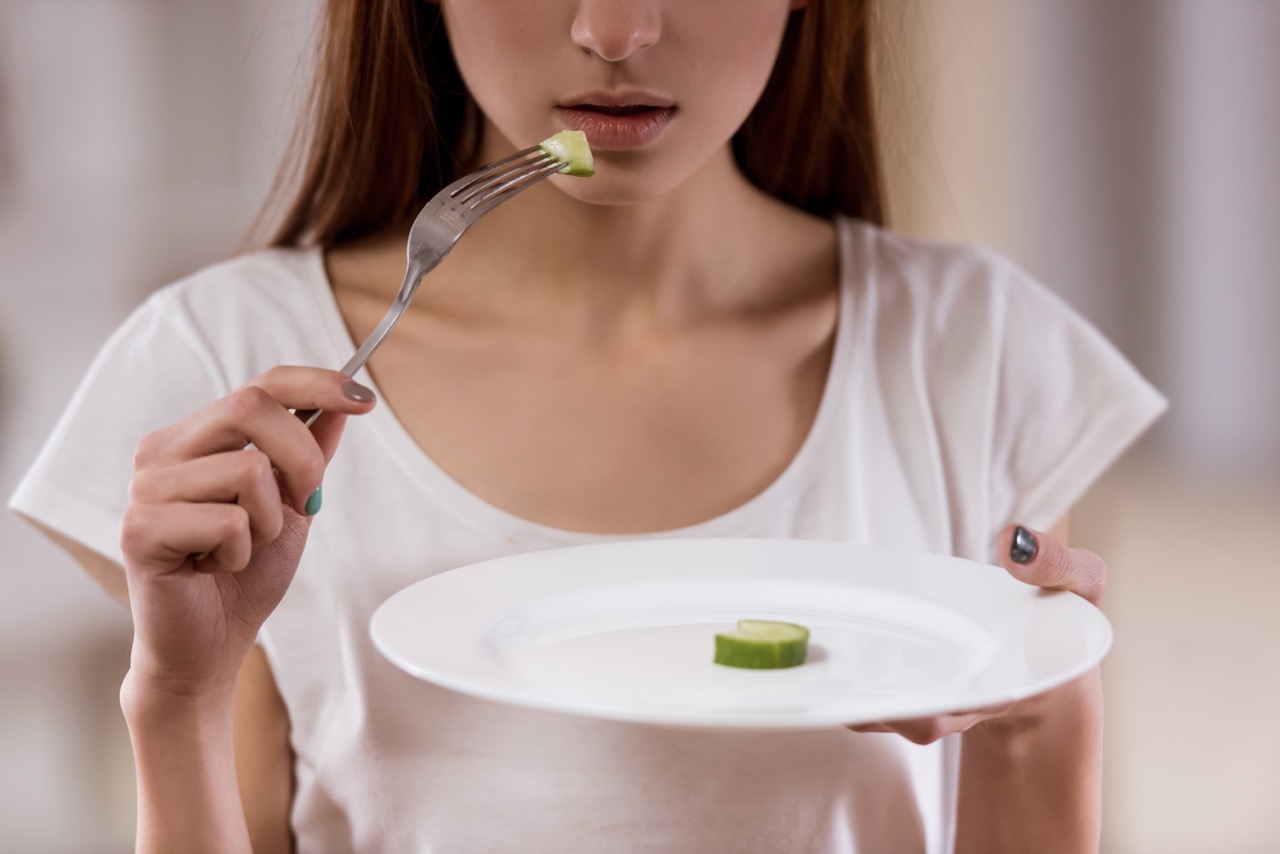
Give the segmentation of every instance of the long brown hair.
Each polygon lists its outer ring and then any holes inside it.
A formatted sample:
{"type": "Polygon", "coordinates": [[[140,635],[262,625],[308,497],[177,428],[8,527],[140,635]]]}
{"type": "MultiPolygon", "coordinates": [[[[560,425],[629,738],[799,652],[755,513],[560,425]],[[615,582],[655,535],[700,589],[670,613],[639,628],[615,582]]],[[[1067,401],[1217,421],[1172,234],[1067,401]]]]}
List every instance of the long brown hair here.
{"type": "MultiPolygon", "coordinates": [[[[330,0],[321,27],[316,72],[310,98],[263,213],[289,197],[269,244],[277,246],[338,243],[410,220],[432,194],[471,167],[478,147],[478,112],[456,68],[437,4],[413,0],[330,0]]],[[[775,69],[758,104],[733,140],[734,153],[745,175],[762,189],[791,204],[821,216],[844,214],[883,224],[885,212],[871,73],[872,0],[808,0],[806,7],[791,13],[775,69]]]]}

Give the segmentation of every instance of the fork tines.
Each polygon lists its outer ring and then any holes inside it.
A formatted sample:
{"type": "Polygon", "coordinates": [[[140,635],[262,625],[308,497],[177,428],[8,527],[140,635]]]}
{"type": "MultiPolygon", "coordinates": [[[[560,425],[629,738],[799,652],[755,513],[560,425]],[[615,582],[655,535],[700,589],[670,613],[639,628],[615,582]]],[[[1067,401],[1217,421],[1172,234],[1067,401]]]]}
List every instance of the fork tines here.
{"type": "Polygon", "coordinates": [[[470,208],[491,207],[565,167],[563,163],[537,146],[533,146],[493,163],[462,181],[448,194],[459,203],[470,208]]]}

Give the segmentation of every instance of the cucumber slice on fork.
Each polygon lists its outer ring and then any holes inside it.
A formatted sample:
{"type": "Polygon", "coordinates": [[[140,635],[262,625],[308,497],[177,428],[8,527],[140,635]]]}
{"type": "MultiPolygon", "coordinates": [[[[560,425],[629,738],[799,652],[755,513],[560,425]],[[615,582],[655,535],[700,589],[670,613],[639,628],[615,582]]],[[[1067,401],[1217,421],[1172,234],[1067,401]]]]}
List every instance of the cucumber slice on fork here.
{"type": "Polygon", "coordinates": [[[580,131],[563,130],[539,143],[540,149],[566,165],[559,172],[570,176],[587,177],[594,175],[593,156],[584,132],[580,131]]]}

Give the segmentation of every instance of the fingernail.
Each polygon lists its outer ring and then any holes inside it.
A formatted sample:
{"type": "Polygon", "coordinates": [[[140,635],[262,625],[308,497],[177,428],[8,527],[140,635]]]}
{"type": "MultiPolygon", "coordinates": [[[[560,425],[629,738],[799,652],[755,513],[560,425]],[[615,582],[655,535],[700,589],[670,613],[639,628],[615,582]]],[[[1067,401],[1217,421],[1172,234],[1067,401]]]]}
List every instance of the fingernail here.
{"type": "Polygon", "coordinates": [[[323,500],[322,487],[317,487],[315,491],[309,496],[305,505],[304,510],[306,515],[311,516],[315,515],[321,508],[323,500]]]}
{"type": "Polygon", "coordinates": [[[373,391],[365,386],[352,380],[349,380],[344,383],[343,390],[345,396],[349,399],[358,402],[365,403],[375,401],[375,395],[373,391]]]}
{"type": "Polygon", "coordinates": [[[1010,551],[1010,557],[1015,563],[1022,564],[1028,563],[1034,559],[1038,551],[1038,543],[1034,533],[1019,524],[1014,531],[1010,551]]]}

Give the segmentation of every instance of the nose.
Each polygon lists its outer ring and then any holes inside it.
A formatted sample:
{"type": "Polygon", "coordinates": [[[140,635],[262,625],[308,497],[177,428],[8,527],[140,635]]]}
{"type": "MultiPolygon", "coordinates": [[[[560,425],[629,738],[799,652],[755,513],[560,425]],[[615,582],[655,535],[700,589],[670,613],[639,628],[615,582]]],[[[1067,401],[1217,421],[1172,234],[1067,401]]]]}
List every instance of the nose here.
{"type": "MultiPolygon", "coordinates": [[[[662,0],[579,0],[571,31],[571,37],[574,44],[606,61],[615,62],[623,60],[639,50],[653,46],[659,39],[661,27],[659,6],[662,0]]],[[[677,0],[684,3],[690,0],[677,0]]]]}

